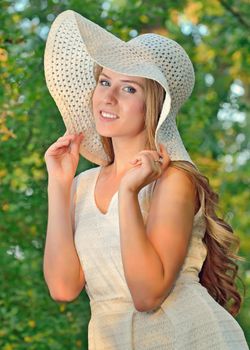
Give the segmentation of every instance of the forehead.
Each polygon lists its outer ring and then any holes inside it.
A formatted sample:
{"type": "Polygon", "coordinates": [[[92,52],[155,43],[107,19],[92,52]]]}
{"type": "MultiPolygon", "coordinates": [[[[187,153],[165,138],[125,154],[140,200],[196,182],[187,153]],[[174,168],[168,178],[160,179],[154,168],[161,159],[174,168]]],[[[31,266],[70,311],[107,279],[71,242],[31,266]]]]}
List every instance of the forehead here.
{"type": "Polygon", "coordinates": [[[137,82],[143,85],[145,84],[146,79],[142,77],[132,76],[118,73],[113,71],[106,68],[103,68],[100,74],[101,74],[105,75],[111,79],[115,79],[123,81],[137,82]]]}

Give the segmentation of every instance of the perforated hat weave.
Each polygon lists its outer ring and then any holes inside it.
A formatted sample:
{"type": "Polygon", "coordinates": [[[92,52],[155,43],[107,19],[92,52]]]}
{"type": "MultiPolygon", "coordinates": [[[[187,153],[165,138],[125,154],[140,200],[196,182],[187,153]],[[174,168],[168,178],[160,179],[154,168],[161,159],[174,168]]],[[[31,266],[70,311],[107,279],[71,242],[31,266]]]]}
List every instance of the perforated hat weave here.
{"type": "Polygon", "coordinates": [[[194,72],[192,63],[183,48],[173,40],[154,33],[139,35],[126,43],[104,29],[73,11],[69,10],[62,13],[56,18],[51,27],[46,44],[45,53],[45,74],[47,86],[59,109],[62,116],[68,133],[84,132],[84,138],[80,147],[80,154],[92,162],[101,165],[106,165],[108,161],[99,136],[95,128],[94,118],[91,111],[91,96],[96,84],[94,76],[94,67],[96,63],[101,66],[122,74],[147,78],[154,80],[161,84],[166,91],[166,95],[158,123],[155,136],[156,148],[161,142],[165,146],[171,160],[186,160],[192,162],[189,155],[184,146],[176,125],[176,116],[179,109],[191,94],[194,84],[194,72]]]}

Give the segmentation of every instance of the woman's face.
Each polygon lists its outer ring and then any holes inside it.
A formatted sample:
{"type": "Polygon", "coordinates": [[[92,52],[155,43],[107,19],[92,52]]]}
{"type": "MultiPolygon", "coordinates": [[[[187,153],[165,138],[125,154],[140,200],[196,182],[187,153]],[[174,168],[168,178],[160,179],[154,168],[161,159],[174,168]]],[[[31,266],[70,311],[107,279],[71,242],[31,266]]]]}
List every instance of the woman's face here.
{"type": "Polygon", "coordinates": [[[108,137],[134,137],[140,135],[145,134],[145,94],[144,90],[145,82],[144,78],[128,76],[116,73],[105,68],[101,72],[92,98],[93,110],[97,131],[100,135],[108,137]]]}

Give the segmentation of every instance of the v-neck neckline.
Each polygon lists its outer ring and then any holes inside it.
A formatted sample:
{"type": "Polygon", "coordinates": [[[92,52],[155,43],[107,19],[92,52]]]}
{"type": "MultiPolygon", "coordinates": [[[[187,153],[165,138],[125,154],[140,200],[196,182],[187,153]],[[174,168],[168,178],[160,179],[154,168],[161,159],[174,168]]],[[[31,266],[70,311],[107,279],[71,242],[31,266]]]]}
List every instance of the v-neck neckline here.
{"type": "Polygon", "coordinates": [[[96,172],[93,183],[92,194],[93,203],[95,208],[99,214],[103,216],[107,216],[109,214],[113,201],[117,196],[118,194],[118,190],[113,194],[109,202],[107,207],[106,212],[104,212],[98,207],[96,199],[96,187],[101,171],[103,167],[101,166],[100,165],[98,169],[96,172]]]}
{"type": "MultiPolygon", "coordinates": [[[[96,200],[95,192],[96,188],[96,185],[103,166],[100,166],[96,168],[97,170],[95,173],[91,194],[91,198],[93,202],[93,204],[97,212],[102,216],[108,216],[108,214],[109,214],[114,201],[118,195],[118,190],[115,192],[114,193],[111,198],[107,207],[106,212],[101,211],[101,210],[98,206],[96,200]]],[[[196,221],[198,219],[202,212],[202,210],[201,205],[199,209],[197,212],[194,216],[194,221],[196,221]]],[[[142,188],[145,189],[146,186],[142,188]]],[[[142,192],[139,192],[139,196],[140,194],[142,192]]]]}

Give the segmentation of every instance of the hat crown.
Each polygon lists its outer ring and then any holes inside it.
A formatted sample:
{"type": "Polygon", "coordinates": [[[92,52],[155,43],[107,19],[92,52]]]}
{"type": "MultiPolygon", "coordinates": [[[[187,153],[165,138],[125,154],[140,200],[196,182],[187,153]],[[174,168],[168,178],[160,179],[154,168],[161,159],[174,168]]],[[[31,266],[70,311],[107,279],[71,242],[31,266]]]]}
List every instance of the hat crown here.
{"type": "Polygon", "coordinates": [[[136,37],[127,42],[128,45],[137,49],[138,55],[140,55],[145,65],[145,55],[147,55],[147,62],[157,66],[165,77],[168,85],[169,91],[171,97],[172,107],[177,111],[184,102],[185,102],[192,92],[195,80],[194,71],[192,63],[186,52],[178,43],[171,39],[154,33],[146,33],[136,37]]]}

